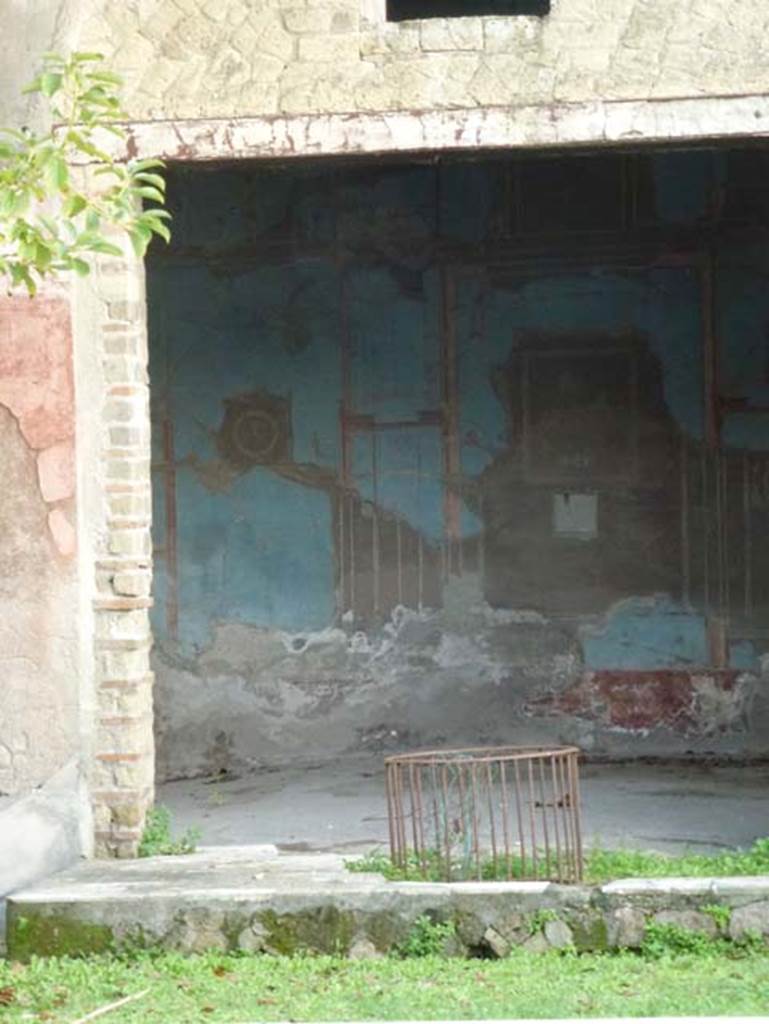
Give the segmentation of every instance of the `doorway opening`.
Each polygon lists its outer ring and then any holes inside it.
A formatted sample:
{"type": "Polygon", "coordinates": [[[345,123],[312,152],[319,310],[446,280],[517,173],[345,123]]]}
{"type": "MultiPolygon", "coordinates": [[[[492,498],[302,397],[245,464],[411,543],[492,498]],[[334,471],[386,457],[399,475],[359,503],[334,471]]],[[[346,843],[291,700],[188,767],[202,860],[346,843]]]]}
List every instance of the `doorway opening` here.
{"type": "Polygon", "coordinates": [[[421,746],[565,741],[607,758],[755,755],[768,747],[760,706],[760,666],[769,635],[769,440],[768,159],[765,148],[617,152],[174,166],[168,175],[175,230],[171,248],[153,253],[148,272],[153,428],[157,759],[159,779],[226,778],[265,768],[295,771],[421,746]]]}

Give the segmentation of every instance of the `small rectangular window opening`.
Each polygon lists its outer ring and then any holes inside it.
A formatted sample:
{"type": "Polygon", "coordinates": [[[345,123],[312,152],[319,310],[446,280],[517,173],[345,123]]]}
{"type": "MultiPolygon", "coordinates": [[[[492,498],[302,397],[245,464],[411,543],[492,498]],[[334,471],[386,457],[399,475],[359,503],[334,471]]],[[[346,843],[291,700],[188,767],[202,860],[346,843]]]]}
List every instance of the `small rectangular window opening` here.
{"type": "Polygon", "coordinates": [[[476,16],[546,16],[550,11],[550,0],[387,0],[387,21],[399,21],[415,19],[443,18],[476,16]]]}
{"type": "Polygon", "coordinates": [[[593,493],[581,493],[561,492],[553,495],[553,529],[555,534],[562,537],[583,540],[592,540],[597,537],[598,529],[598,506],[597,495],[593,493]]]}

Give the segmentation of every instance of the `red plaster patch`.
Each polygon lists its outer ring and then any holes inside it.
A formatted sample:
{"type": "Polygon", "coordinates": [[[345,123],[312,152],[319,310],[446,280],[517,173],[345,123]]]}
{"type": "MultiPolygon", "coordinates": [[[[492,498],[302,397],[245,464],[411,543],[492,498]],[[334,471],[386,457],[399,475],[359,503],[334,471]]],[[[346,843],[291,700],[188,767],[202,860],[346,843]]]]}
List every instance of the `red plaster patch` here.
{"type": "Polygon", "coordinates": [[[660,669],[635,671],[605,670],[585,673],[579,681],[558,694],[552,694],[530,703],[530,710],[534,712],[548,711],[565,713],[596,722],[602,726],[633,731],[646,731],[661,726],[683,734],[698,730],[696,691],[704,678],[711,680],[717,689],[726,692],[734,691],[737,672],[733,670],[702,669],[697,671],[660,669]]]}
{"type": "Polygon", "coordinates": [[[42,497],[47,502],[56,502],[73,496],[75,487],[74,447],[71,441],[65,441],[45,449],[38,454],[37,461],[38,476],[42,497]]]}
{"type": "Polygon", "coordinates": [[[74,397],[72,375],[72,345],[69,304],[64,298],[54,298],[0,297],[0,404],[5,405],[17,419],[25,441],[32,449],[44,449],[74,436],[74,397]]]}
{"type": "Polygon", "coordinates": [[[65,557],[70,557],[76,552],[76,536],[74,528],[66,514],[61,509],[55,508],[48,514],[48,525],[55,544],[60,554],[65,557]]]}

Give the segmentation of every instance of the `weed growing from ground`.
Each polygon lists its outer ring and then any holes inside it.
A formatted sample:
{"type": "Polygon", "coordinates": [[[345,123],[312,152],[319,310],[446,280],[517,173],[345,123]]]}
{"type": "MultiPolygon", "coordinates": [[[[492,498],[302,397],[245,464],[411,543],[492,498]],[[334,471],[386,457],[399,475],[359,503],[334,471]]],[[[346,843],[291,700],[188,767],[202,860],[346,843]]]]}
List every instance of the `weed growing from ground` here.
{"type": "Polygon", "coordinates": [[[529,929],[531,936],[543,930],[545,926],[548,922],[558,920],[558,914],[552,909],[544,908],[536,911],[529,919],[529,929]]]}
{"type": "Polygon", "coordinates": [[[647,923],[640,954],[650,959],[659,959],[665,956],[680,954],[689,954],[697,956],[705,956],[718,951],[723,943],[705,934],[671,923],[660,923],[652,920],[647,923]]]}
{"type": "Polygon", "coordinates": [[[730,907],[720,904],[708,904],[700,907],[700,911],[712,918],[720,932],[726,932],[729,927],[732,912],[730,907]]]}
{"type": "Polygon", "coordinates": [[[138,851],[138,857],[145,857],[188,854],[194,853],[200,838],[200,831],[196,828],[189,828],[180,837],[175,839],[172,834],[170,810],[163,806],[154,806],[147,813],[144,829],[138,851]]]}
{"type": "MultiPolygon", "coordinates": [[[[757,839],[747,851],[727,851],[715,854],[693,854],[671,855],[639,850],[605,850],[596,847],[586,852],[584,867],[585,881],[589,883],[602,883],[611,880],[632,877],[704,877],[743,876],[769,874],[769,838],[757,839]]],[[[445,881],[442,856],[434,852],[427,853],[422,861],[413,856],[409,858],[405,867],[394,866],[387,854],[377,850],[361,858],[347,861],[346,866],[352,872],[378,872],[390,880],[414,880],[445,881]]],[[[482,862],[481,875],[484,880],[504,880],[507,876],[508,865],[500,858],[496,863],[489,859],[482,862]]],[[[520,858],[512,857],[510,864],[512,878],[521,878],[524,873],[520,858]]],[[[467,872],[462,864],[457,864],[452,872],[455,878],[474,877],[473,871],[467,872]]],[[[547,878],[546,859],[543,855],[538,860],[538,878],[547,878]]],[[[531,859],[527,865],[526,877],[531,877],[531,859]]]]}
{"type": "Polygon", "coordinates": [[[396,955],[402,958],[419,958],[445,955],[448,945],[455,935],[455,924],[450,921],[435,921],[426,915],[421,915],[414,922],[408,936],[404,942],[397,947],[396,955]]]}

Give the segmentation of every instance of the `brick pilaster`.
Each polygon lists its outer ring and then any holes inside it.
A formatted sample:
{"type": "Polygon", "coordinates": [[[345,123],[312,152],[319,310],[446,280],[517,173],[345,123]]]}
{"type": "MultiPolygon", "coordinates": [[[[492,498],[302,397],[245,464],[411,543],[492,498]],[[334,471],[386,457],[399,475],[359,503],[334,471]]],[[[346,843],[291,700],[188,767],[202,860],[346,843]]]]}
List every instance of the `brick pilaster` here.
{"type": "Polygon", "coordinates": [[[151,633],[149,615],[152,573],[149,387],[147,372],[146,312],[142,264],[127,253],[125,259],[99,258],[95,273],[101,319],[99,326],[101,369],[103,387],[101,453],[103,492],[103,526],[98,538],[94,608],[97,715],[91,783],[96,855],[134,857],[143,829],[145,814],[154,796],[153,677],[150,668],[151,633]]]}

